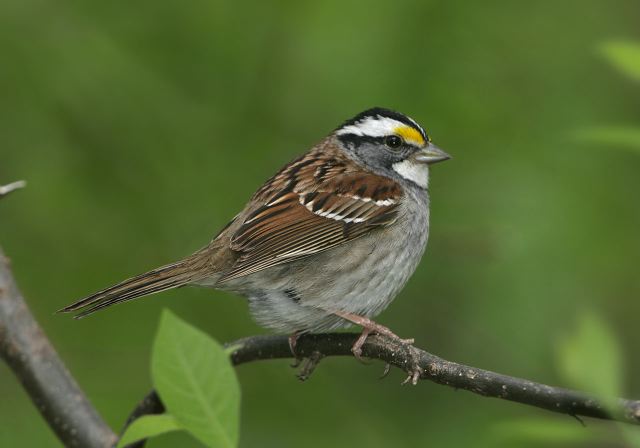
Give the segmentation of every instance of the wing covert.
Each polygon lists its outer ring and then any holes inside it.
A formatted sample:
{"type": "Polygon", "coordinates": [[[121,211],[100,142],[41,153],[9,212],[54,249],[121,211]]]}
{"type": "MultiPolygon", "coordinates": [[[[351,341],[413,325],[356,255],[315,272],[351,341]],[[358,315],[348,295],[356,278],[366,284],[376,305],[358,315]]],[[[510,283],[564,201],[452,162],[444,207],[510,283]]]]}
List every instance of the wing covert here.
{"type": "Polygon", "coordinates": [[[234,265],[218,282],[223,282],[254,273],[267,268],[309,256],[343,244],[395,221],[398,207],[402,197],[402,190],[393,180],[362,171],[354,162],[316,157],[311,153],[289,165],[268,182],[254,197],[255,205],[231,239],[231,249],[241,254],[234,265]]]}

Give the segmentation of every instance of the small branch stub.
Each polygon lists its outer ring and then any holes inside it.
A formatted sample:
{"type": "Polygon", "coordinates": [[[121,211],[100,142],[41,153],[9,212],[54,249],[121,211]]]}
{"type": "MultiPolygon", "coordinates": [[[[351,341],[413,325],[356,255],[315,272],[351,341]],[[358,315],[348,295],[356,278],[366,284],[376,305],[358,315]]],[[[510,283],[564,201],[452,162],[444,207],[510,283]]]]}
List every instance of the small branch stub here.
{"type": "Polygon", "coordinates": [[[4,197],[13,192],[16,190],[24,188],[27,184],[25,180],[21,180],[5,185],[0,185],[0,198],[4,197]]]}

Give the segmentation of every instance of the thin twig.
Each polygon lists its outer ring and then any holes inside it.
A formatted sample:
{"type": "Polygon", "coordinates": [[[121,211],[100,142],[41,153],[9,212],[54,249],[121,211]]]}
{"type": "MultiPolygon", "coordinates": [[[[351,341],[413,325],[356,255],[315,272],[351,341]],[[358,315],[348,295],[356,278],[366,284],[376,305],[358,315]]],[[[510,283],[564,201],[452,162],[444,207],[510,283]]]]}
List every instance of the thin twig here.
{"type": "Polygon", "coordinates": [[[64,445],[68,447],[106,448],[112,446],[118,438],[102,419],[74,380],[29,310],[14,280],[9,265],[9,261],[0,250],[0,356],[5,360],[30,396],[36,407],[64,445]]]}
{"type": "MultiPolygon", "coordinates": [[[[404,370],[411,380],[416,372],[420,372],[419,379],[428,380],[457,389],[463,389],[483,396],[503,399],[577,417],[582,416],[640,425],[640,401],[625,399],[604,399],[588,393],[542,384],[448,361],[418,348],[382,336],[370,336],[363,347],[363,355],[369,358],[376,359],[404,370]]],[[[238,365],[261,360],[292,358],[287,336],[252,336],[227,344],[237,348],[231,355],[232,364],[238,365]]],[[[296,345],[296,353],[298,357],[339,356],[352,356],[351,347],[359,335],[347,333],[332,333],[300,336],[296,345]]],[[[152,390],[138,405],[132,414],[137,417],[150,413],[162,413],[164,408],[156,392],[152,390]]],[[[138,448],[144,446],[143,441],[131,446],[138,448]]],[[[129,418],[128,425],[136,418],[129,418]]]]}
{"type": "Polygon", "coordinates": [[[24,188],[27,184],[25,180],[21,180],[5,185],[0,185],[0,198],[1,198],[16,190],[24,188]]]}

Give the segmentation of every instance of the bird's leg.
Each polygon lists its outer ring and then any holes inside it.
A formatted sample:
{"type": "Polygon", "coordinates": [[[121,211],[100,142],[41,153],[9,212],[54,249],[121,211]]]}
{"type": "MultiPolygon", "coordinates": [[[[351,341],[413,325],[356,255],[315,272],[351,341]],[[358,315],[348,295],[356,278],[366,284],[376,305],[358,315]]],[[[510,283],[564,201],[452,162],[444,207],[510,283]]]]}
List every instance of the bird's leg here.
{"type": "Polygon", "coordinates": [[[295,332],[288,336],[288,342],[291,353],[296,357],[296,353],[295,349],[299,336],[299,332],[295,332]]]}
{"type": "Polygon", "coordinates": [[[313,351],[309,357],[305,359],[300,357],[296,351],[297,340],[304,334],[304,331],[299,330],[293,332],[288,338],[289,348],[295,359],[291,366],[291,367],[296,368],[303,365],[297,375],[297,377],[302,381],[307,381],[319,363],[323,356],[319,351],[313,351]]]}
{"type": "Polygon", "coordinates": [[[339,311],[335,311],[332,313],[355,324],[363,327],[363,331],[352,347],[351,351],[357,359],[361,360],[362,348],[369,334],[373,333],[386,336],[399,341],[405,344],[412,344],[415,339],[402,339],[386,327],[375,322],[365,317],[350,313],[339,311]]]}
{"type": "Polygon", "coordinates": [[[364,360],[362,358],[362,347],[371,331],[368,327],[364,327],[360,335],[354,344],[351,350],[355,358],[359,361],[364,363],[364,360]]]}
{"type": "MultiPolygon", "coordinates": [[[[302,331],[294,331],[288,338],[289,347],[292,354],[296,360],[297,362],[299,359],[298,355],[296,352],[296,348],[297,342],[301,335],[302,335],[302,331]]],[[[292,365],[295,367],[300,363],[292,365]]]]}

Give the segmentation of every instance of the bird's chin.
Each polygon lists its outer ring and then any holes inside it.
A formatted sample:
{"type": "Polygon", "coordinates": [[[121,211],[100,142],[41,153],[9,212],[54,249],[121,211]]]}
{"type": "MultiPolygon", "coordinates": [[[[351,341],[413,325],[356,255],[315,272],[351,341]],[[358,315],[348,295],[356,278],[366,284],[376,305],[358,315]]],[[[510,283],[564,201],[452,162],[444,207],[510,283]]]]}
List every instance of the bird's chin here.
{"type": "Polygon", "coordinates": [[[409,159],[392,164],[393,170],[403,178],[412,182],[422,188],[427,188],[429,180],[429,166],[425,163],[419,163],[409,159]]]}

